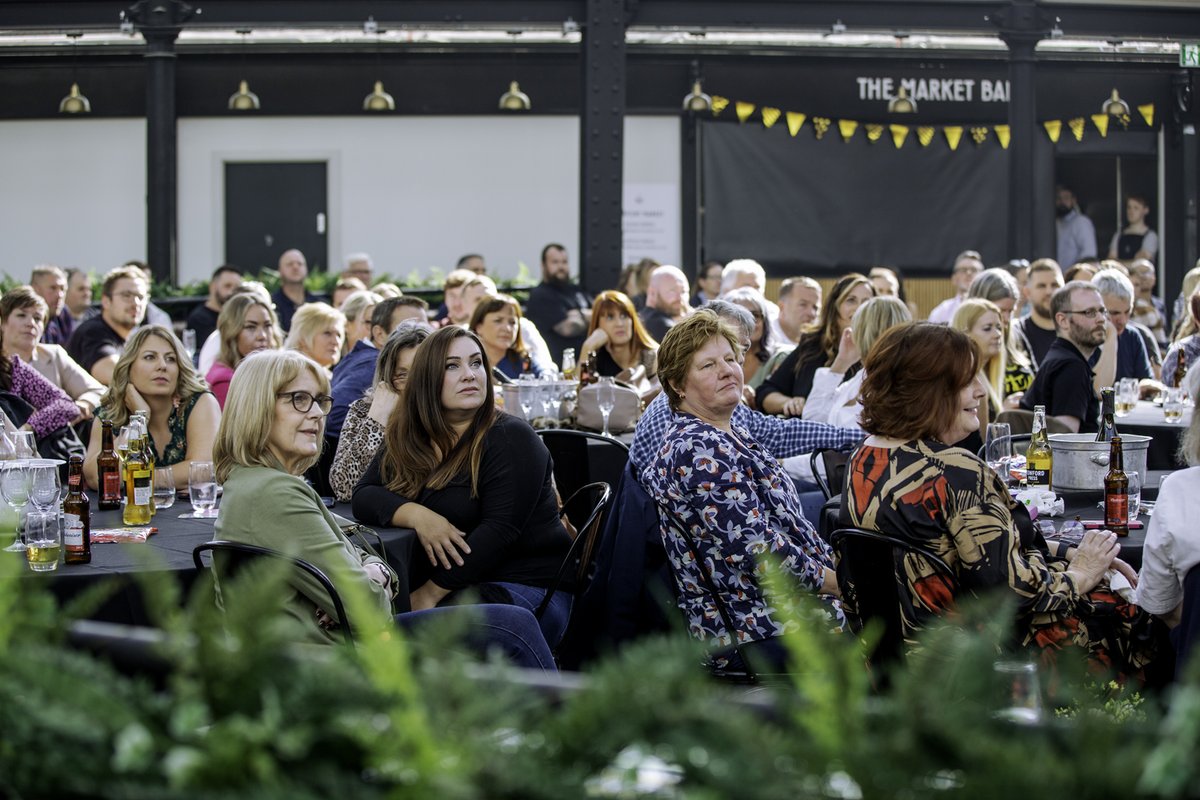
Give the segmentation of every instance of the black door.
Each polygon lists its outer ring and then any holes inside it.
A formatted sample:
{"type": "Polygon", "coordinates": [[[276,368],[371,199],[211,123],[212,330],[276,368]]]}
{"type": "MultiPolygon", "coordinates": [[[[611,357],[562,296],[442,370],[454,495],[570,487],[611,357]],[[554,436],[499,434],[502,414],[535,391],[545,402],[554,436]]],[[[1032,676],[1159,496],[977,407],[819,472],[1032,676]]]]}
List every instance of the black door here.
{"type": "Polygon", "coordinates": [[[327,162],[225,163],[225,261],[253,273],[265,267],[276,269],[280,254],[295,247],[305,254],[310,271],[323,270],[328,266],[327,236],[327,162]]]}

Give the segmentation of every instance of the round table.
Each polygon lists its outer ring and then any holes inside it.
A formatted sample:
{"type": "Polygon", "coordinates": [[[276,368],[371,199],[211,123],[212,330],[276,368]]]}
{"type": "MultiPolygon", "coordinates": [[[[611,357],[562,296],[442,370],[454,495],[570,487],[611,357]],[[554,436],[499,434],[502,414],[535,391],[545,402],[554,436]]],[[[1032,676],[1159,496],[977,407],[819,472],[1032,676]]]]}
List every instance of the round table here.
{"type": "Polygon", "coordinates": [[[1188,466],[1177,459],[1177,451],[1181,437],[1191,422],[1193,410],[1192,406],[1184,406],[1182,422],[1170,423],[1165,421],[1161,407],[1149,401],[1140,401],[1127,415],[1115,417],[1117,432],[1149,436],[1152,440],[1149,446],[1147,456],[1147,467],[1151,470],[1173,469],[1188,466]]]}

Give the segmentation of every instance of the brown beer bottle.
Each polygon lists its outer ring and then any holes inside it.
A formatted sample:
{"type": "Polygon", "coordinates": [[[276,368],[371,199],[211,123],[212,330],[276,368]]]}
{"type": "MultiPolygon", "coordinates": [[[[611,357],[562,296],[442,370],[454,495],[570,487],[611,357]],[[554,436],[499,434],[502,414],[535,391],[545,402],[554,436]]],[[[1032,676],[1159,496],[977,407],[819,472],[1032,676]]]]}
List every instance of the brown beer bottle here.
{"type": "Polygon", "coordinates": [[[1104,500],[1105,526],[1119,537],[1124,537],[1129,535],[1128,518],[1128,478],[1123,469],[1123,450],[1120,436],[1113,436],[1110,442],[1110,469],[1104,479],[1104,500]]]}
{"type": "Polygon", "coordinates": [[[112,422],[105,419],[102,423],[102,448],[97,458],[98,483],[99,487],[99,510],[119,510],[121,503],[121,486],[122,480],[120,460],[114,448],[114,439],[112,422]]]}
{"type": "Polygon", "coordinates": [[[82,472],[83,468],[83,458],[76,455],[69,458],[68,493],[63,502],[64,527],[63,540],[66,564],[85,564],[91,562],[90,517],[89,499],[83,490],[82,472]]]}

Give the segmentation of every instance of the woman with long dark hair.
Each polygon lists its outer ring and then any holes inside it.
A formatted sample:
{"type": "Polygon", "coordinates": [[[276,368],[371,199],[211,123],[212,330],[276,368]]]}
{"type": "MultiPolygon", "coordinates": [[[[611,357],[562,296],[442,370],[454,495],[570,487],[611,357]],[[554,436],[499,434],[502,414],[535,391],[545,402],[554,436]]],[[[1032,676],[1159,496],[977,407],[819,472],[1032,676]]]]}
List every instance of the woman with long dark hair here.
{"type": "MultiPolygon", "coordinates": [[[[527,422],[496,410],[489,359],[477,335],[454,325],[435,332],[417,349],[402,400],[402,411],[390,417],[383,445],[353,494],[354,515],[366,524],[414,528],[427,559],[413,567],[411,605],[415,611],[455,600],[452,595],[470,589],[483,600],[511,603],[534,610],[541,603],[571,542],[561,521],[553,483],[553,467],[548,450],[527,422]],[[519,470],[511,461],[521,458],[519,470]]],[[[543,633],[552,646],[561,638],[570,608],[570,596],[557,592],[541,621],[543,633]]]]}

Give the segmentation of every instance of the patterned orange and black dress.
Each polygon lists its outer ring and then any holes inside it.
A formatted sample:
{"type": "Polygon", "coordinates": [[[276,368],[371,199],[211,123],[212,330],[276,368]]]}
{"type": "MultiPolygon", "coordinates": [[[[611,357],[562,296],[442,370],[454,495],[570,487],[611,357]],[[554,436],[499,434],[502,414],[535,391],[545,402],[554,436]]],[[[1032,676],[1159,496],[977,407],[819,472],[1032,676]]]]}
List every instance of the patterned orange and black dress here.
{"type": "MultiPolygon", "coordinates": [[[[1084,648],[1096,666],[1111,668],[1121,675],[1142,678],[1144,669],[1156,656],[1161,633],[1153,619],[1110,590],[1106,582],[1082,596],[1067,573],[1067,561],[1051,556],[1047,542],[1029,526],[1018,526],[1014,520],[1014,503],[998,476],[971,452],[930,440],[909,442],[894,448],[862,445],[850,461],[846,511],[852,525],[905,538],[938,554],[955,571],[960,591],[977,594],[1001,587],[1018,597],[1021,644],[1041,649],[1044,660],[1052,661],[1056,651],[1072,645],[1084,648]]],[[[922,556],[897,553],[896,574],[903,590],[899,594],[906,640],[936,616],[953,609],[956,597],[953,590],[922,556]]],[[[853,590],[843,600],[848,619],[854,622],[853,590]]]]}

